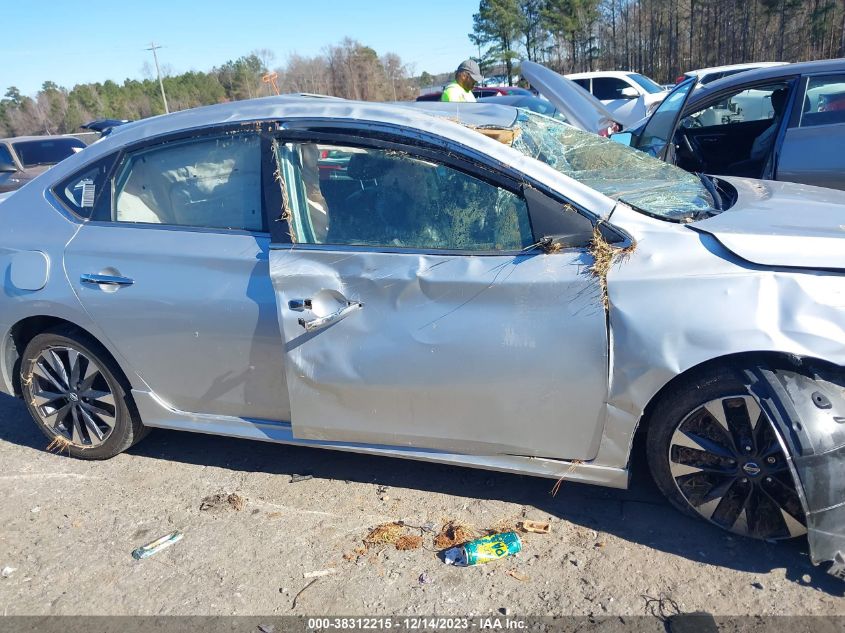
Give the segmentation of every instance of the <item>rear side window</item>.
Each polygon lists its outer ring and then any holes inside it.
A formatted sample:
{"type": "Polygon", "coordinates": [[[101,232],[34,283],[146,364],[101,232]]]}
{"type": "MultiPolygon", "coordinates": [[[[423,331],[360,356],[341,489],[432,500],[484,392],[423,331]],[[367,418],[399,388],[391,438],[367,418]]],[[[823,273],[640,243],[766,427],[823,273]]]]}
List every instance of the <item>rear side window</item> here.
{"type": "Polygon", "coordinates": [[[83,218],[99,217],[108,207],[110,199],[110,188],[108,184],[108,179],[117,155],[113,154],[88,165],[53,187],[53,193],[75,214],[83,218]]]}
{"type": "Polygon", "coordinates": [[[121,167],[115,181],[112,220],[122,222],[258,231],[264,231],[262,207],[260,139],[256,134],[246,134],[176,142],[130,154],[121,167]]]}
{"type": "Polygon", "coordinates": [[[803,100],[802,112],[799,127],[809,127],[832,124],[845,123],[845,75],[833,75],[835,76],[813,77],[809,79],[803,100]]]}
{"type": "Polygon", "coordinates": [[[4,144],[0,144],[0,164],[5,165],[9,165],[14,166],[15,164],[10,151],[4,144]]]}
{"type": "Polygon", "coordinates": [[[593,79],[593,95],[600,100],[613,100],[626,98],[621,92],[630,85],[623,80],[611,77],[597,77],[593,79]]]}

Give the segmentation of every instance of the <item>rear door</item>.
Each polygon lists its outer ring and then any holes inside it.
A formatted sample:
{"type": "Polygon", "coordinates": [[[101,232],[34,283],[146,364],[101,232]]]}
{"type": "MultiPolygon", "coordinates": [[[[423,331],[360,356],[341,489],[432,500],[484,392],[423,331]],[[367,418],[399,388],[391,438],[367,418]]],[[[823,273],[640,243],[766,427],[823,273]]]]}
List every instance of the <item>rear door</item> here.
{"type": "Polygon", "coordinates": [[[278,151],[287,207],[276,223],[270,258],[284,340],[294,435],[299,438],[435,449],[452,452],[588,459],[595,455],[602,430],[607,386],[607,343],[605,317],[594,282],[586,272],[590,259],[583,246],[546,254],[537,249],[527,202],[518,184],[445,153],[414,146],[328,134],[316,139],[281,137],[278,151]],[[348,156],[343,174],[334,169],[330,176],[319,167],[323,156],[348,156]]]}

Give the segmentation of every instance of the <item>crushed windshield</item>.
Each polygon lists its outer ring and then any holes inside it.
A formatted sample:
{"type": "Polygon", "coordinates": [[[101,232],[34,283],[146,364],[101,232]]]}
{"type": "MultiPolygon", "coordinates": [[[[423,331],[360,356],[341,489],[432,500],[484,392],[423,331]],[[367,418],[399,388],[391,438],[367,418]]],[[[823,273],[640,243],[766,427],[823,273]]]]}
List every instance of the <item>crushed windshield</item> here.
{"type": "Polygon", "coordinates": [[[511,146],[524,154],[542,161],[564,174],[616,200],[620,200],[643,212],[673,220],[693,219],[701,213],[716,212],[713,198],[699,177],[635,149],[532,112],[520,109],[516,125],[521,129],[511,146]]]}

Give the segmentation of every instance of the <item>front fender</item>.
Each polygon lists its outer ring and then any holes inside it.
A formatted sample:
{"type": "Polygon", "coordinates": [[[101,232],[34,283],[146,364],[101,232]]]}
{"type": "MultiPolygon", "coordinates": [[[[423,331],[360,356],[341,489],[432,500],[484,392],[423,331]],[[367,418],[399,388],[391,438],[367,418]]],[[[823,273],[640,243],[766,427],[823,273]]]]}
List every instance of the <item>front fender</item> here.
{"type": "Polygon", "coordinates": [[[757,400],[770,419],[783,446],[806,516],[811,559],[814,564],[833,560],[829,573],[845,581],[845,370],[825,367],[804,367],[802,372],[759,366],[745,371],[749,391],[757,400]]]}

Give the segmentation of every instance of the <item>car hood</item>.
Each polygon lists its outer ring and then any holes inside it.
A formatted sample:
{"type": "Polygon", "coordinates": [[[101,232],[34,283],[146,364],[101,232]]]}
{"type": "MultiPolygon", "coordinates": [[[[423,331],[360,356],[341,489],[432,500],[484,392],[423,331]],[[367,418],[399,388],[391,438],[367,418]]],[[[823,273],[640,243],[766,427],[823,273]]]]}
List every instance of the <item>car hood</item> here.
{"type": "Polygon", "coordinates": [[[735,187],[739,195],[733,207],[717,215],[689,226],[694,229],[711,235],[734,254],[749,262],[765,266],[845,270],[845,192],[798,184],[738,178],[721,178],[735,187]]]}
{"type": "Polygon", "coordinates": [[[595,133],[612,125],[616,118],[600,101],[576,83],[549,69],[537,63],[529,61],[523,61],[520,66],[522,75],[546,98],[564,115],[571,124],[583,130],[595,133]]]}

